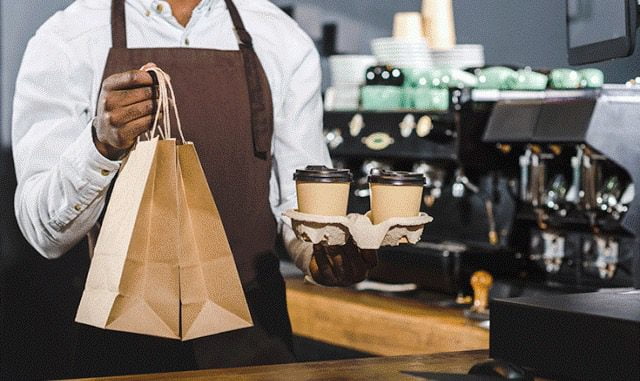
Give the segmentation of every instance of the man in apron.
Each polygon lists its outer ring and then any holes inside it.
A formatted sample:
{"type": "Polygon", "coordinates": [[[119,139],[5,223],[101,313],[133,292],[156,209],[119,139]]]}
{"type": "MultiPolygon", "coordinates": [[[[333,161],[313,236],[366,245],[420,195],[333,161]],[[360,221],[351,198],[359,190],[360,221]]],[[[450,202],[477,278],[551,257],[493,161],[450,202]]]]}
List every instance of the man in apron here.
{"type": "MultiPolygon", "coordinates": [[[[48,261],[28,260],[19,272],[22,281],[11,281],[20,287],[2,300],[3,308],[15,308],[15,320],[23,319],[24,332],[2,332],[8,343],[3,350],[29,347],[29,340],[40,345],[38,355],[50,359],[50,368],[28,373],[29,354],[12,353],[11,363],[2,364],[4,375],[44,377],[92,376],[293,362],[291,330],[286,308],[284,284],[274,250],[280,212],[295,206],[295,189],[291,177],[295,169],[311,164],[331,164],[322,136],[319,60],[313,44],[291,19],[265,0],[79,0],[44,24],[29,44],[17,82],[14,106],[13,139],[18,185],[15,204],[18,223],[27,240],[48,261]],[[150,127],[156,97],[151,76],[140,67],[153,63],[171,75],[185,132],[195,144],[218,206],[256,327],[185,342],[104,330],[72,323],[89,266],[90,241],[83,239],[96,225],[107,201],[108,190],[122,162],[137,137],[150,127]],[[21,304],[29,299],[28,309],[21,304]]],[[[284,242],[296,263],[319,283],[336,286],[362,281],[376,257],[362,254],[353,248],[313,248],[296,240],[286,223],[282,228],[284,242]]]]}

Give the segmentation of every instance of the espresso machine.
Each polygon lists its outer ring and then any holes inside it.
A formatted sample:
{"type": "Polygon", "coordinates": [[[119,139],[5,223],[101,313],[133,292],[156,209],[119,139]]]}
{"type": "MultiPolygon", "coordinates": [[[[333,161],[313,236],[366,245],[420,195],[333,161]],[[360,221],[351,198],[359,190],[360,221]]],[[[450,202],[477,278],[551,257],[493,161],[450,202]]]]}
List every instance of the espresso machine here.
{"type": "Polygon", "coordinates": [[[637,140],[633,119],[621,120],[636,105],[624,99],[634,100],[640,90],[623,86],[607,86],[603,89],[529,92],[450,89],[450,110],[440,112],[395,111],[391,112],[325,112],[325,135],[335,166],[350,168],[355,176],[350,202],[351,212],[365,213],[369,207],[369,193],[366,176],[373,167],[423,172],[426,178],[422,210],[435,218],[426,228],[421,241],[416,246],[390,248],[380,251],[380,265],[371,274],[371,279],[394,283],[413,282],[421,288],[453,294],[470,294],[469,277],[476,270],[487,270],[496,278],[493,295],[502,297],[546,293],[586,292],[604,288],[640,285],[639,256],[640,217],[639,200],[634,198],[640,160],[637,149],[630,142],[637,140]]]}
{"type": "Polygon", "coordinates": [[[528,259],[545,281],[566,294],[560,295],[540,295],[511,298],[498,297],[491,301],[490,354],[492,358],[516,364],[550,378],[591,379],[638,379],[640,375],[640,290],[640,199],[635,197],[640,176],[640,150],[638,145],[640,112],[640,87],[631,85],[607,85],[597,91],[547,92],[536,99],[522,99],[510,93],[495,101],[482,141],[500,147],[506,161],[514,163],[507,176],[518,180],[516,223],[513,238],[513,248],[527,253],[528,259]]]}
{"type": "Polygon", "coordinates": [[[630,142],[637,138],[635,124],[630,115],[639,90],[622,86],[607,86],[603,89],[559,92],[547,91],[537,99],[519,99],[519,94],[506,94],[495,103],[483,137],[483,142],[493,144],[502,152],[503,160],[512,164],[504,169],[504,174],[519,184],[514,194],[518,205],[516,214],[512,247],[516,250],[526,253],[529,260],[544,276],[547,281],[581,290],[639,285],[640,277],[638,270],[640,224],[638,220],[638,201],[634,196],[638,177],[637,151],[630,142]]]}

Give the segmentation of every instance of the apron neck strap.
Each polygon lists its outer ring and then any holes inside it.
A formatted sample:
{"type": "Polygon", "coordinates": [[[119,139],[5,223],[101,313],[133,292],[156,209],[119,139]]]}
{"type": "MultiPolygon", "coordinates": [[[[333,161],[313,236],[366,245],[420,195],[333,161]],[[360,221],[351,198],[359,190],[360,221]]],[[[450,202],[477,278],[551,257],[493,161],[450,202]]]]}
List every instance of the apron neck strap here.
{"type": "Polygon", "coordinates": [[[112,0],[111,15],[112,48],[127,48],[127,35],[126,30],[125,7],[125,0],[112,0]]]}
{"type": "MultiPolygon", "coordinates": [[[[125,15],[125,0],[112,0],[111,15],[112,47],[115,48],[127,48],[126,18],[125,15]]],[[[245,28],[243,22],[237,9],[232,0],[225,0],[226,5],[230,14],[231,18],[238,41],[239,44],[244,45],[248,47],[252,47],[252,38],[245,28]]]]}
{"type": "Polygon", "coordinates": [[[226,5],[230,14],[236,35],[239,43],[247,46],[252,48],[252,38],[250,34],[246,30],[244,26],[243,22],[237,9],[235,5],[232,0],[225,0],[226,5]]]}

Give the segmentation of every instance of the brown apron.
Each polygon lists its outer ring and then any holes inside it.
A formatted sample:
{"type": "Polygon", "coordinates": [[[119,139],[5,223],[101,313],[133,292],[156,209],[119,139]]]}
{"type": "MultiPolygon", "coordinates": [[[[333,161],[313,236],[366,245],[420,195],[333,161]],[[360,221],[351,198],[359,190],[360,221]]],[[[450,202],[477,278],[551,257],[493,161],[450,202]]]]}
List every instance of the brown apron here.
{"type": "MultiPolygon", "coordinates": [[[[98,329],[73,322],[88,269],[88,248],[85,242],[59,260],[37,265],[37,272],[24,271],[34,285],[39,271],[46,277],[39,286],[33,286],[33,299],[40,301],[43,296],[42,290],[59,290],[38,308],[38,319],[28,323],[41,327],[37,343],[46,345],[38,354],[46,365],[47,355],[56,364],[52,372],[42,369],[35,375],[48,378],[112,375],[282,363],[295,361],[292,352],[291,329],[286,307],[284,284],[274,250],[276,235],[276,223],[269,205],[269,187],[273,125],[272,97],[266,75],[253,48],[251,37],[244,27],[238,11],[231,0],[225,0],[234,26],[240,49],[236,51],[182,48],[127,49],[125,22],[125,0],[112,0],[112,47],[109,53],[103,77],[137,68],[151,61],[171,75],[186,139],[194,142],[221,215],[253,318],[255,327],[184,342],[98,329]],[[54,267],[58,271],[54,284],[50,282],[54,267]],[[54,332],[47,331],[47,325],[54,322],[60,326],[53,326],[54,332]]],[[[29,335],[21,335],[16,342],[26,339],[25,347],[30,347],[29,335]]],[[[22,361],[30,361],[27,354],[22,361]]]]}
{"type": "Polygon", "coordinates": [[[149,48],[127,49],[124,4],[125,0],[113,0],[112,11],[112,46],[107,59],[103,79],[113,74],[137,68],[151,61],[171,76],[186,139],[194,142],[221,215],[231,248],[234,254],[243,285],[249,285],[255,281],[263,256],[272,256],[276,235],[276,223],[269,205],[269,185],[271,166],[270,148],[273,129],[272,97],[266,75],[253,49],[251,37],[245,29],[236,8],[231,0],[225,0],[238,37],[239,51],[181,48],[149,48]]]}

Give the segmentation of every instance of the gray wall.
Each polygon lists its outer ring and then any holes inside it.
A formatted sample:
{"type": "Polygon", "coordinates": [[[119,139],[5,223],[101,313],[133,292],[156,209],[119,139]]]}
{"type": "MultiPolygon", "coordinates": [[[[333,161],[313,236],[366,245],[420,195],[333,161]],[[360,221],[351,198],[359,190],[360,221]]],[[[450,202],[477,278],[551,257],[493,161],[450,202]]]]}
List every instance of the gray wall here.
{"type": "MultiPolygon", "coordinates": [[[[565,0],[453,0],[458,43],[478,43],[484,45],[487,64],[506,64],[527,65],[535,67],[568,67],[565,37],[565,0]]],[[[392,28],[393,14],[399,11],[419,11],[422,0],[272,0],[279,5],[294,5],[296,18],[303,28],[316,40],[320,37],[322,22],[338,22],[338,48],[341,52],[362,53],[370,53],[369,42],[372,38],[390,36],[392,28]]],[[[640,74],[640,52],[631,57],[591,66],[603,69],[607,82],[623,82],[640,74]]]]}
{"type": "MultiPolygon", "coordinates": [[[[458,41],[462,43],[479,43],[485,46],[486,59],[488,64],[517,64],[538,67],[558,67],[567,66],[565,41],[564,0],[454,0],[454,8],[458,41]]],[[[416,11],[420,9],[421,0],[272,0],[279,5],[294,5],[296,9],[296,18],[304,29],[315,39],[320,37],[321,25],[325,22],[337,22],[339,26],[338,49],[344,52],[369,53],[369,41],[373,38],[391,35],[393,13],[400,11],[416,11]]],[[[56,10],[63,8],[72,0],[0,0],[0,144],[5,147],[9,144],[10,128],[10,113],[15,78],[26,42],[40,24],[56,10]]],[[[593,66],[604,69],[607,82],[623,82],[640,74],[640,52],[631,57],[593,66]]]]}
{"type": "Polygon", "coordinates": [[[0,124],[0,144],[3,149],[10,145],[10,112],[14,90],[15,80],[25,47],[29,39],[40,25],[57,10],[62,9],[72,2],[72,0],[0,0],[0,124]]]}

